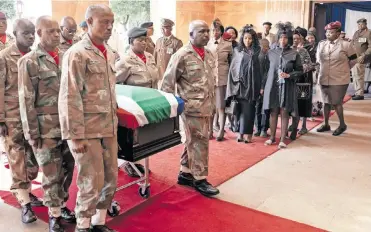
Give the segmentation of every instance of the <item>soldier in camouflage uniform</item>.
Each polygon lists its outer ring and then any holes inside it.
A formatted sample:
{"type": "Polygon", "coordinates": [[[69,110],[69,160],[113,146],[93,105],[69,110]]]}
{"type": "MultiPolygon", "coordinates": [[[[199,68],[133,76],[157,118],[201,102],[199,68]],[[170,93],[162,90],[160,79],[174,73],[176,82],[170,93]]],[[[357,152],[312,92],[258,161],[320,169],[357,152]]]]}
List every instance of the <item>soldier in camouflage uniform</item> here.
{"type": "Polygon", "coordinates": [[[31,187],[31,181],[37,178],[39,168],[35,158],[31,147],[24,138],[23,133],[19,109],[18,90],[18,73],[17,62],[24,54],[28,53],[35,39],[35,27],[29,20],[23,19],[21,20],[16,20],[13,27],[16,39],[16,43],[14,43],[9,47],[0,52],[0,135],[4,140],[4,144],[8,154],[8,158],[12,176],[12,180],[11,191],[17,199],[21,206],[22,211],[21,218],[23,223],[30,223],[36,221],[36,217],[31,206],[42,206],[42,202],[38,200],[35,196],[30,193],[31,187]]]}
{"type": "MultiPolygon", "coordinates": [[[[7,20],[6,15],[2,12],[0,12],[0,51],[4,50],[7,47],[14,43],[14,40],[12,36],[6,33],[7,27],[7,20]]],[[[5,168],[9,168],[9,165],[7,160],[7,156],[5,151],[6,149],[5,148],[4,139],[0,139],[0,157],[1,159],[4,163],[5,168]]]]}
{"type": "Polygon", "coordinates": [[[77,29],[77,25],[75,21],[72,17],[68,16],[62,18],[60,26],[61,30],[60,42],[59,49],[62,53],[65,53],[73,44],[77,43],[80,39],[76,34],[77,29]]]}
{"type": "Polygon", "coordinates": [[[147,31],[146,43],[146,47],[145,51],[151,54],[152,55],[154,54],[155,46],[155,45],[151,37],[153,34],[154,33],[153,22],[146,22],[142,24],[141,23],[140,27],[146,29],[147,31]]]}
{"type": "Polygon", "coordinates": [[[64,56],[59,99],[59,114],[63,139],[68,140],[68,144],[74,155],[78,170],[77,183],[79,189],[76,206],[77,224],[76,231],[83,232],[88,231],[91,226],[95,232],[105,232],[114,231],[105,226],[105,222],[107,211],[110,207],[117,185],[118,164],[117,157],[118,146],[117,141],[117,126],[118,122],[116,114],[117,102],[116,104],[115,86],[116,80],[114,68],[115,62],[115,54],[109,49],[105,43],[111,35],[114,21],[114,16],[110,8],[104,5],[90,5],[85,15],[89,30],[82,40],[69,49],[64,56]]]}
{"type": "Polygon", "coordinates": [[[207,45],[209,38],[209,26],[203,21],[197,20],[191,22],[189,27],[190,37],[190,43],[182,48],[172,56],[163,78],[161,89],[166,92],[174,93],[176,83],[178,90],[178,94],[185,102],[185,107],[184,112],[181,116],[184,124],[184,128],[186,136],[185,148],[181,160],[181,170],[178,177],[178,184],[185,185],[193,187],[202,194],[208,196],[218,195],[219,190],[212,186],[206,179],[208,175],[209,140],[208,138],[210,118],[213,112],[215,105],[214,86],[215,62],[211,53],[203,47],[207,45]]]}
{"type": "Polygon", "coordinates": [[[19,92],[20,112],[24,134],[26,138],[33,148],[37,161],[43,172],[44,176],[42,181],[42,185],[44,192],[44,205],[49,208],[49,231],[54,232],[64,231],[60,221],[61,218],[69,222],[75,222],[75,215],[64,205],[68,197],[68,188],[71,183],[74,166],[74,160],[70,152],[66,141],[62,141],[58,112],[58,99],[60,83],[60,64],[59,60],[63,55],[58,49],[60,38],[60,29],[56,21],[47,16],[43,16],[38,18],[36,23],[37,33],[40,38],[40,42],[34,51],[30,52],[19,60],[18,64],[19,74],[19,82],[18,86],[19,92]]]}

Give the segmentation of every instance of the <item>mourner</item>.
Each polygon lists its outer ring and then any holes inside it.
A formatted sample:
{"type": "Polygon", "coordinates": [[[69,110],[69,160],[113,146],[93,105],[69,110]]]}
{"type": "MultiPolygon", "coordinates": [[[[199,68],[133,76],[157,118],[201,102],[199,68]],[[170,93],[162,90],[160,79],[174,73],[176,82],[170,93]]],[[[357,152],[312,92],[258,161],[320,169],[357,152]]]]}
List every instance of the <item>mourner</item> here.
{"type": "Polygon", "coordinates": [[[215,127],[218,132],[216,140],[221,142],[224,138],[224,127],[226,120],[225,107],[226,91],[228,76],[230,62],[232,54],[232,43],[223,39],[222,35],[224,32],[224,27],[215,21],[212,24],[212,37],[207,45],[207,49],[209,49],[214,58],[215,62],[215,83],[216,111],[213,124],[210,124],[210,133],[213,130],[212,125],[215,127]]]}
{"type": "Polygon", "coordinates": [[[80,41],[67,51],[63,59],[64,67],[62,71],[61,84],[59,99],[59,114],[63,139],[67,140],[76,162],[78,171],[77,180],[77,185],[79,189],[77,196],[76,210],[77,224],[76,231],[85,232],[91,227],[93,231],[102,232],[115,231],[110,229],[105,225],[107,210],[110,206],[116,190],[118,169],[117,153],[118,149],[117,138],[117,126],[115,85],[116,81],[114,68],[115,55],[104,43],[111,37],[114,20],[114,16],[110,8],[105,5],[90,5],[86,11],[85,18],[88,25],[88,34],[80,41]]]}
{"type": "Polygon", "coordinates": [[[270,128],[271,134],[270,139],[265,142],[265,145],[271,145],[276,143],[276,132],[278,121],[278,115],[281,114],[281,135],[280,142],[278,146],[280,148],[286,148],[287,146],[284,141],[287,131],[290,116],[297,117],[298,112],[296,86],[296,80],[303,74],[303,69],[299,55],[296,50],[291,48],[293,37],[292,39],[293,33],[291,23],[279,23],[277,26],[279,29],[277,33],[278,42],[278,46],[268,52],[268,57],[270,64],[267,80],[264,91],[263,106],[263,110],[271,110],[270,121],[270,128]]]}
{"type": "Polygon", "coordinates": [[[154,54],[155,46],[155,45],[151,37],[152,36],[153,36],[154,31],[153,22],[146,22],[142,24],[141,23],[140,27],[146,29],[147,29],[147,35],[145,43],[146,41],[146,47],[145,51],[151,54],[152,55],[154,54]]]}
{"type": "Polygon", "coordinates": [[[19,93],[20,113],[23,127],[24,135],[33,148],[38,163],[44,175],[42,182],[42,187],[44,191],[43,201],[45,206],[49,207],[49,231],[54,232],[64,231],[60,219],[62,218],[69,222],[75,222],[75,215],[64,205],[69,196],[68,190],[71,183],[74,169],[74,160],[70,152],[66,141],[62,141],[58,112],[58,98],[60,83],[60,70],[61,64],[60,60],[64,55],[57,50],[60,42],[60,29],[57,21],[53,20],[48,16],[43,16],[37,19],[36,25],[37,33],[40,38],[40,42],[36,48],[21,58],[18,63],[19,75],[19,93]]]}
{"type": "Polygon", "coordinates": [[[333,133],[334,137],[340,135],[347,130],[347,125],[345,124],[343,108],[343,100],[350,82],[350,61],[354,61],[357,57],[356,51],[350,42],[340,39],[339,38],[341,30],[341,23],[337,21],[329,24],[325,27],[327,40],[323,40],[318,44],[317,53],[317,61],[320,65],[319,76],[319,82],[321,86],[322,94],[324,105],[324,112],[325,124],[316,130],[319,132],[323,132],[330,131],[329,119],[332,105],[334,107],[340,121],[340,125],[333,133]]]}
{"type": "Polygon", "coordinates": [[[75,36],[77,29],[77,25],[75,21],[72,17],[67,16],[62,18],[60,26],[61,32],[60,42],[59,49],[64,53],[74,44],[80,40],[77,36],[75,36]]]}
{"type": "MultiPolygon", "coordinates": [[[[128,36],[129,40],[130,48],[125,56],[121,60],[116,63],[116,83],[120,84],[144,87],[157,89],[158,85],[159,77],[158,70],[153,56],[149,53],[145,51],[146,47],[147,33],[149,32],[145,29],[135,27],[128,31],[128,36]]],[[[130,176],[135,177],[140,177],[128,162],[126,162],[124,168],[125,172],[130,176]]],[[[144,169],[143,165],[137,162],[135,165],[140,172],[144,175],[144,169]]]]}
{"type": "Polygon", "coordinates": [[[357,21],[358,29],[355,33],[353,37],[352,42],[358,56],[357,63],[352,69],[352,75],[354,84],[355,94],[352,98],[354,100],[364,100],[365,66],[365,56],[371,54],[371,31],[367,27],[367,20],[363,18],[357,21]]]}
{"type": "Polygon", "coordinates": [[[251,143],[254,126],[255,112],[256,102],[259,98],[262,83],[260,66],[259,63],[259,55],[261,50],[256,33],[251,26],[246,26],[242,29],[239,46],[233,50],[233,56],[230,71],[228,77],[226,98],[230,101],[234,100],[237,101],[239,110],[233,114],[239,119],[239,128],[238,130],[239,134],[237,140],[238,142],[251,143]]]}
{"type": "Polygon", "coordinates": [[[155,61],[159,70],[159,74],[161,78],[162,78],[167,67],[170,59],[173,54],[180,49],[183,45],[182,41],[174,36],[172,33],[173,25],[174,27],[174,22],[169,19],[161,19],[161,31],[163,35],[163,36],[156,41],[155,51],[154,55],[155,59],[155,61]]]}
{"type": "Polygon", "coordinates": [[[202,194],[209,196],[217,195],[220,191],[211,185],[206,179],[208,175],[209,141],[208,137],[210,118],[213,112],[215,99],[214,92],[214,73],[215,63],[211,53],[205,48],[210,38],[210,31],[207,23],[201,20],[196,20],[191,22],[189,26],[190,42],[173,55],[164,76],[162,83],[161,90],[171,93],[175,93],[175,86],[177,85],[179,95],[185,102],[185,107],[184,112],[181,117],[184,123],[184,128],[186,136],[185,147],[181,159],[181,169],[178,178],[178,184],[193,187],[202,194]]]}
{"type": "Polygon", "coordinates": [[[5,147],[7,151],[12,178],[12,183],[10,190],[16,198],[21,206],[21,219],[23,223],[29,223],[33,222],[37,219],[31,206],[42,206],[42,202],[30,193],[31,185],[31,181],[35,180],[38,174],[39,167],[31,147],[25,139],[23,133],[19,106],[18,91],[18,71],[17,62],[23,55],[28,53],[35,40],[35,26],[29,20],[23,19],[19,19],[14,22],[13,29],[16,42],[7,48],[0,52],[0,86],[0,136],[4,139],[5,147]]]}
{"type": "Polygon", "coordinates": [[[262,38],[264,38],[268,40],[270,44],[271,45],[275,43],[276,43],[276,35],[270,32],[271,31],[272,23],[270,22],[265,22],[263,23],[264,31],[262,34],[262,38]]]}

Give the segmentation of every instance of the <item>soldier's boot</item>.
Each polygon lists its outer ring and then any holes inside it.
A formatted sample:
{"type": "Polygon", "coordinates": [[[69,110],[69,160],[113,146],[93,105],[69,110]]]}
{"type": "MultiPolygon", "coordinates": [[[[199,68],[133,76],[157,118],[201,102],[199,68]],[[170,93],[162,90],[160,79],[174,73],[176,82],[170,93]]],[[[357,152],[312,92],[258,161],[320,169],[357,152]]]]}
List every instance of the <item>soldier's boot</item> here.
{"type": "Polygon", "coordinates": [[[61,221],[61,217],[49,217],[49,232],[63,232],[65,231],[62,225],[61,221]]]}
{"type": "Polygon", "coordinates": [[[28,224],[36,221],[37,219],[37,218],[33,210],[32,211],[31,203],[29,203],[21,207],[22,215],[21,214],[21,219],[23,223],[28,224]]]}
{"type": "Polygon", "coordinates": [[[105,225],[94,225],[96,226],[92,226],[92,232],[115,232],[117,231],[109,228],[105,225]]]}
{"type": "Polygon", "coordinates": [[[69,223],[76,223],[76,217],[74,212],[70,210],[66,207],[62,207],[64,208],[61,208],[61,215],[62,219],[69,223]]]}
{"type": "Polygon", "coordinates": [[[213,186],[205,179],[201,180],[198,180],[194,181],[195,189],[203,195],[206,196],[214,196],[218,194],[219,194],[219,190],[213,186]]]}
{"type": "Polygon", "coordinates": [[[31,202],[31,206],[34,207],[39,207],[43,206],[43,202],[36,197],[36,196],[31,193],[29,193],[29,195],[31,202]]]}
{"type": "Polygon", "coordinates": [[[188,173],[180,172],[178,176],[178,182],[176,182],[180,185],[186,185],[184,186],[194,187],[194,182],[195,180],[193,176],[191,175],[193,174],[188,173]]]}

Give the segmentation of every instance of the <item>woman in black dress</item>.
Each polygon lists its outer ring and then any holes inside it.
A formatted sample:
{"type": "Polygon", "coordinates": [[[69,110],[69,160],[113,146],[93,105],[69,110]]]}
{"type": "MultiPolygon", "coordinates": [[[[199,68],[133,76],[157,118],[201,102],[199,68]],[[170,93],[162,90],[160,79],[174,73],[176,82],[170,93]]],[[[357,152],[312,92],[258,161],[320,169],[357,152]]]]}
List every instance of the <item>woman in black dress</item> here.
{"type": "Polygon", "coordinates": [[[303,74],[303,69],[300,57],[297,51],[291,48],[293,33],[291,23],[279,23],[277,26],[279,30],[277,31],[278,46],[268,52],[268,57],[270,64],[267,80],[264,91],[263,106],[263,110],[271,110],[270,123],[270,127],[271,135],[270,139],[265,142],[265,145],[273,145],[276,141],[276,132],[278,120],[278,115],[281,114],[281,136],[278,148],[286,148],[286,144],[284,142],[285,136],[287,132],[289,119],[290,115],[294,117],[298,116],[298,109],[296,89],[296,80],[303,74]]]}
{"type": "Polygon", "coordinates": [[[256,33],[251,26],[245,26],[242,31],[239,45],[234,49],[228,77],[227,88],[227,100],[236,99],[238,103],[239,110],[238,115],[234,115],[239,119],[239,131],[238,142],[243,142],[248,143],[252,142],[252,137],[254,125],[255,109],[256,101],[259,97],[261,86],[261,76],[259,62],[259,56],[261,48],[260,48],[256,33]]]}

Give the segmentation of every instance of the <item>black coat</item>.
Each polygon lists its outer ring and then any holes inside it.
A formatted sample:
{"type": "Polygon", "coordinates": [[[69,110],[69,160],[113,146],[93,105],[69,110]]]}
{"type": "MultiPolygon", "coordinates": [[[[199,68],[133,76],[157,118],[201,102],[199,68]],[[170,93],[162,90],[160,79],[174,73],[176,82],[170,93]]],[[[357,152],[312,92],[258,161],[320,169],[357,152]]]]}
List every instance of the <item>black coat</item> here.
{"type": "Polygon", "coordinates": [[[259,62],[260,47],[246,51],[245,50],[239,51],[239,47],[236,47],[233,52],[232,61],[230,67],[228,78],[226,97],[228,101],[232,96],[237,98],[246,100],[250,102],[258,99],[262,83],[262,79],[259,62]]]}
{"type": "Polygon", "coordinates": [[[296,79],[303,75],[303,68],[300,57],[297,51],[296,51],[291,48],[287,48],[283,49],[279,47],[270,50],[268,54],[269,64],[269,68],[267,80],[264,90],[263,107],[264,110],[279,108],[283,108],[287,110],[292,116],[296,116],[298,111],[297,97],[296,90],[296,79]],[[281,63],[282,71],[291,74],[289,78],[285,79],[285,83],[281,84],[279,82],[278,71],[281,63]],[[282,54],[282,59],[280,58],[282,54]]]}

